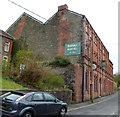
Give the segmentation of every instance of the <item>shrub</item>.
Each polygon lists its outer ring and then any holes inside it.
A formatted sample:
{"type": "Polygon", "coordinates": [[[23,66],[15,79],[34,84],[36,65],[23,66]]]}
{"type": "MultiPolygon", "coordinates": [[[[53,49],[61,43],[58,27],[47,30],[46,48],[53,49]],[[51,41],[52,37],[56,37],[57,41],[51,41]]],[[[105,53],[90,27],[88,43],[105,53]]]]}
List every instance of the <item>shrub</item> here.
{"type": "Polygon", "coordinates": [[[4,77],[8,77],[13,79],[13,78],[18,76],[19,74],[19,70],[12,66],[14,65],[12,63],[8,61],[8,63],[6,63],[6,66],[2,66],[2,74],[4,77]]]}
{"type": "Polygon", "coordinates": [[[27,63],[25,68],[21,73],[19,79],[22,83],[24,83],[28,85],[30,85],[34,87],[36,87],[37,82],[41,79],[42,79],[44,71],[43,73],[43,69],[38,67],[37,63],[35,63],[35,62],[31,60],[32,61],[29,61],[28,65],[27,63]]]}
{"type": "Polygon", "coordinates": [[[20,50],[15,54],[17,55],[13,58],[16,60],[14,60],[16,67],[20,68],[19,67],[22,62],[23,64],[24,62],[24,64],[30,60],[31,60],[32,56],[34,59],[34,56],[32,52],[33,51],[27,50],[20,50]]]}
{"type": "Polygon", "coordinates": [[[70,64],[70,60],[68,58],[61,56],[56,56],[54,61],[50,62],[50,65],[61,67],[66,66],[70,64]]]}
{"type": "Polygon", "coordinates": [[[64,85],[64,80],[62,76],[56,75],[51,75],[53,76],[49,76],[47,77],[42,79],[38,84],[38,88],[42,90],[52,90],[63,89],[64,85]]]}

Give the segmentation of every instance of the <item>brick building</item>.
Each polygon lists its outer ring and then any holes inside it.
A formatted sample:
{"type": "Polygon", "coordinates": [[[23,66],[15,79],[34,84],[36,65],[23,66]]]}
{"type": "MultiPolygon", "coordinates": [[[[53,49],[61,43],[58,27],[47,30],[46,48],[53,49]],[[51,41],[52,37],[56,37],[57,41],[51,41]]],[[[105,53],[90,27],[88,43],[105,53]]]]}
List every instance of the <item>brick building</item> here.
{"type": "Polygon", "coordinates": [[[0,30],[0,38],[2,45],[1,43],[2,46],[0,50],[1,52],[0,51],[1,55],[0,63],[2,63],[2,61],[7,62],[9,61],[7,60],[11,58],[12,49],[14,38],[14,37],[7,33],[2,30],[0,30]]]}
{"type": "Polygon", "coordinates": [[[90,23],[89,22],[85,15],[84,15],[68,10],[68,6],[66,4],[58,7],[58,11],[49,19],[44,23],[25,13],[24,13],[8,28],[7,32],[9,33],[17,39],[21,39],[26,45],[29,49],[33,50],[36,54],[40,55],[43,59],[48,60],[53,60],[56,55],[67,56],[71,59],[71,61],[74,66],[74,99],[77,103],[78,102],[86,100],[89,100],[91,95],[94,98],[101,96],[107,95],[113,93],[113,65],[111,61],[109,59],[109,53],[97,34],[90,23]],[[67,55],[65,53],[65,45],[68,44],[76,44],[74,43],[80,44],[79,48],[80,52],[79,54],[67,55]],[[94,69],[93,71],[93,67],[94,65],[94,69]]]}

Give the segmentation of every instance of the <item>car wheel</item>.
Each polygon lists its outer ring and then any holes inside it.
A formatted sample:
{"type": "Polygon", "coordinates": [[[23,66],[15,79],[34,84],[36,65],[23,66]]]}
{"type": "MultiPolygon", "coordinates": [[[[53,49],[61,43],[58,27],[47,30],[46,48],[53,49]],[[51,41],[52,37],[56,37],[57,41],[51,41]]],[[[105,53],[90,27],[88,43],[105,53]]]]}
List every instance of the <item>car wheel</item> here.
{"type": "Polygon", "coordinates": [[[33,117],[33,114],[30,112],[25,112],[22,117],[33,117]]]}
{"type": "Polygon", "coordinates": [[[62,107],[59,114],[59,117],[65,117],[66,113],[66,108],[64,107],[62,107]]]}

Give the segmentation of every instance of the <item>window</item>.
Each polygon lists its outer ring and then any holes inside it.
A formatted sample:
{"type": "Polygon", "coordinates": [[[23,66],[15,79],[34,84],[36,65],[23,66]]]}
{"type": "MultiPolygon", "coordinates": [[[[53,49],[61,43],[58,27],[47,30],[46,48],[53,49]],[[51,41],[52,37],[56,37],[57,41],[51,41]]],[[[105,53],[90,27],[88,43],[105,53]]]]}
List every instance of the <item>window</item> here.
{"type": "Polygon", "coordinates": [[[94,39],[94,43],[97,44],[97,36],[95,35],[94,39]]]}
{"type": "Polygon", "coordinates": [[[18,94],[16,94],[12,93],[4,97],[5,100],[9,100],[14,101],[23,96],[24,95],[18,94]]]}
{"type": "Polygon", "coordinates": [[[44,96],[45,96],[45,100],[48,101],[55,101],[56,98],[53,96],[47,93],[45,93],[44,96]]]}
{"type": "Polygon", "coordinates": [[[89,34],[90,38],[92,38],[92,34],[91,30],[89,34]]]}
{"type": "Polygon", "coordinates": [[[5,52],[9,52],[10,42],[6,42],[4,46],[4,50],[5,52]]]}
{"type": "Polygon", "coordinates": [[[100,52],[102,48],[101,45],[102,45],[100,41],[100,52]]]}
{"type": "Polygon", "coordinates": [[[44,100],[43,95],[42,93],[37,94],[39,93],[35,94],[34,93],[33,100],[34,101],[43,101],[44,100]]]}
{"type": "Polygon", "coordinates": [[[32,100],[32,96],[31,95],[26,98],[27,101],[31,101],[32,100]]]}
{"type": "Polygon", "coordinates": [[[103,84],[104,82],[103,87],[105,93],[106,91],[106,80],[104,80],[103,84]]]}
{"type": "Polygon", "coordinates": [[[94,77],[94,91],[97,92],[98,88],[98,81],[96,77],[94,77]]]}
{"type": "Polygon", "coordinates": [[[103,54],[105,54],[105,50],[103,48],[103,54]]]}
{"type": "Polygon", "coordinates": [[[85,28],[86,32],[88,32],[88,28],[87,23],[85,28]]]}
{"type": "Polygon", "coordinates": [[[85,89],[88,90],[88,72],[86,70],[85,75],[85,89]]]}
{"type": "Polygon", "coordinates": [[[2,64],[3,66],[7,66],[8,58],[7,56],[3,56],[2,64]]]}
{"type": "Polygon", "coordinates": [[[3,56],[3,61],[7,62],[8,60],[8,56],[3,56]]]}

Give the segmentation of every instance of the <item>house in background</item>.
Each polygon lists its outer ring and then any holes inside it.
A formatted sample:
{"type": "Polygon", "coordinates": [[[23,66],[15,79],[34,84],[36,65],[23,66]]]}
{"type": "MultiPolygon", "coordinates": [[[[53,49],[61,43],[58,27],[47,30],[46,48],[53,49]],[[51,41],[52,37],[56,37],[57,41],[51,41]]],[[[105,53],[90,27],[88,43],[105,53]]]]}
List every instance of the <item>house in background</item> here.
{"type": "MultiPolygon", "coordinates": [[[[85,15],[84,15],[68,10],[68,6],[66,4],[58,7],[58,11],[49,19],[44,23],[43,23],[35,18],[26,13],[24,13],[8,28],[7,32],[16,38],[17,40],[22,39],[26,46],[31,50],[38,55],[39,55],[45,60],[53,60],[56,55],[67,56],[70,58],[73,65],[73,72],[69,72],[75,74],[71,75],[68,75],[72,78],[70,79],[66,79],[67,83],[69,83],[65,85],[70,88],[73,92],[73,99],[77,102],[88,100],[92,97],[93,98],[106,95],[112,94],[114,90],[113,69],[113,64],[110,60],[109,57],[109,53],[108,51],[97,34],[85,15]],[[93,67],[94,65],[94,70],[92,69],[93,67]],[[69,86],[67,85],[72,85],[73,86],[69,86]],[[73,50],[75,51],[70,51],[73,50]]],[[[66,73],[63,74],[68,74],[68,72],[66,73]]]]}
{"type": "Polygon", "coordinates": [[[0,59],[0,63],[1,65],[3,61],[3,63],[9,62],[7,61],[11,59],[12,48],[14,39],[16,39],[14,37],[7,33],[2,30],[0,30],[0,39],[1,43],[0,41],[1,45],[0,43],[1,47],[0,52],[1,56],[0,59]]]}

